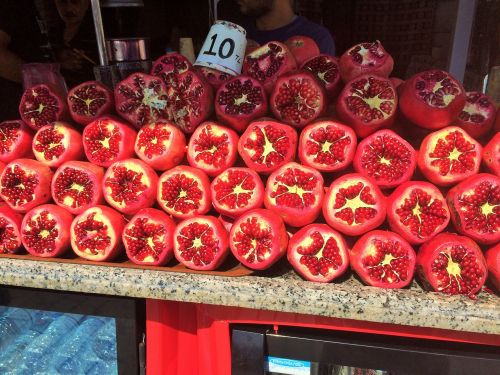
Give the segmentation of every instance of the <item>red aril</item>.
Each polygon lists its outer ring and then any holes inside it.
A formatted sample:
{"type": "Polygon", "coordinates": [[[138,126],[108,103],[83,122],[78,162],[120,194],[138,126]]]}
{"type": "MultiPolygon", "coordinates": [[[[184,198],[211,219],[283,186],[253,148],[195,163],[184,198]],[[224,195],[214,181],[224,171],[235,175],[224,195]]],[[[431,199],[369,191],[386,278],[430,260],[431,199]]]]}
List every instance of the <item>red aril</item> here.
{"type": "Polygon", "coordinates": [[[304,62],[320,54],[320,50],[318,46],[315,41],[311,38],[306,36],[301,35],[297,35],[289,38],[285,41],[285,44],[293,55],[295,59],[298,66],[302,66],[304,62]]]}
{"type": "Polygon", "coordinates": [[[497,132],[491,139],[483,149],[483,155],[482,157],[483,163],[489,171],[498,176],[500,176],[500,132],[497,132]]]}
{"type": "Polygon", "coordinates": [[[198,127],[191,136],[188,144],[187,153],[187,160],[191,166],[204,171],[207,175],[212,177],[216,176],[226,169],[233,166],[236,161],[237,154],[238,136],[234,130],[225,127],[213,122],[205,122],[198,127]]]}
{"type": "Polygon", "coordinates": [[[8,121],[0,122],[0,162],[7,163],[19,158],[28,158],[32,156],[32,148],[33,132],[22,120],[12,120],[8,121]]]}
{"type": "Polygon", "coordinates": [[[281,217],[269,210],[263,209],[255,209],[243,214],[234,222],[229,235],[229,244],[231,251],[238,261],[248,268],[255,270],[264,270],[269,268],[281,258],[286,253],[288,242],[288,235],[286,231],[285,225],[281,217]]]}
{"type": "Polygon", "coordinates": [[[323,282],[328,283],[344,274],[347,269],[349,264],[348,247],[342,235],[325,224],[311,224],[302,228],[292,236],[288,244],[287,257],[289,262],[293,267],[297,273],[307,280],[317,282],[323,282]]]}
{"type": "Polygon", "coordinates": [[[166,85],[172,85],[175,81],[174,77],[179,74],[187,71],[192,68],[192,65],[188,59],[181,54],[172,52],[159,57],[158,59],[154,61],[151,71],[151,75],[159,77],[163,80],[166,85]]]}
{"type": "Polygon", "coordinates": [[[468,134],[477,139],[483,136],[489,132],[493,126],[495,120],[496,110],[495,104],[490,97],[483,93],[474,91],[474,92],[466,92],[466,102],[464,107],[456,120],[456,124],[465,130],[468,134]]]}
{"type": "Polygon", "coordinates": [[[21,230],[21,236],[24,247],[31,255],[41,257],[58,257],[66,253],[70,246],[70,227],[73,220],[73,215],[63,208],[53,204],[46,204],[34,208],[25,215],[22,222],[21,230]]]}
{"type": "Polygon", "coordinates": [[[417,271],[420,278],[427,288],[435,291],[450,294],[459,294],[472,295],[478,292],[484,284],[487,276],[487,265],[481,250],[475,242],[467,237],[449,233],[441,233],[421,246],[417,255],[417,271]]]}
{"type": "Polygon", "coordinates": [[[498,244],[492,248],[488,249],[485,254],[485,257],[488,269],[489,279],[496,290],[500,292],[500,244],[498,244]]]}
{"type": "Polygon", "coordinates": [[[358,236],[376,228],[384,222],[386,215],[386,204],[385,197],[373,179],[362,175],[353,173],[354,174],[345,174],[334,181],[327,190],[323,203],[323,214],[327,223],[333,228],[349,236],[358,236]]]}
{"type": "Polygon", "coordinates": [[[205,67],[201,67],[196,67],[197,72],[204,76],[208,83],[216,90],[223,84],[228,81],[233,77],[227,73],[211,68],[205,67]]]}
{"type": "Polygon", "coordinates": [[[438,188],[430,183],[423,181],[408,181],[397,187],[387,200],[387,214],[388,222],[392,231],[396,232],[411,244],[422,244],[444,230],[447,226],[450,220],[450,214],[445,199],[438,188]]]}
{"type": "Polygon", "coordinates": [[[378,40],[374,42],[364,42],[355,45],[346,51],[339,59],[339,63],[340,75],[345,83],[365,74],[370,74],[382,77],[388,77],[392,71],[394,63],[392,56],[386,52],[381,43],[378,40]]]}
{"type": "Polygon", "coordinates": [[[320,54],[322,55],[315,56],[305,61],[301,67],[301,70],[307,70],[314,74],[319,81],[324,87],[329,99],[333,99],[339,92],[342,84],[339,69],[338,61],[336,57],[325,54],[320,54]]]}
{"type": "Polygon", "coordinates": [[[16,253],[21,246],[21,238],[20,229],[23,216],[10,208],[6,203],[0,202],[0,254],[9,254],[16,253]]]}
{"type": "Polygon", "coordinates": [[[23,121],[34,130],[37,130],[44,126],[56,121],[65,121],[68,117],[68,110],[64,96],[59,93],[54,87],[46,84],[39,84],[25,90],[21,98],[19,109],[20,116],[23,121]]]}
{"type": "Polygon", "coordinates": [[[173,235],[175,228],[175,223],[173,219],[160,210],[151,208],[144,208],[134,215],[126,225],[123,230],[122,239],[128,257],[134,264],[145,265],[160,266],[169,262],[173,256],[173,235]]]}
{"type": "Polygon", "coordinates": [[[265,207],[281,216],[286,224],[295,227],[300,227],[312,223],[318,216],[320,212],[324,193],[323,178],[320,172],[310,167],[304,166],[294,162],[290,162],[275,170],[268,178],[265,192],[264,201],[265,207]]]}
{"type": "Polygon", "coordinates": [[[91,122],[104,115],[108,114],[114,110],[114,98],[113,91],[103,84],[97,81],[88,81],[80,84],[71,89],[67,96],[67,102],[71,118],[77,123],[81,125],[86,125],[91,122]]]}

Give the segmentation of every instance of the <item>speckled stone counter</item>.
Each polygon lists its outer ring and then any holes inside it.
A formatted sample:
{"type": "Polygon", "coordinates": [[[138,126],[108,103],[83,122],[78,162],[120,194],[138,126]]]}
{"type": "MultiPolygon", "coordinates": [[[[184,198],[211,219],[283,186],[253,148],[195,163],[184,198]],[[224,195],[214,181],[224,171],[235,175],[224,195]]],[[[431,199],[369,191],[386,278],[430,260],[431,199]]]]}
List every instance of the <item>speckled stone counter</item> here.
{"type": "Polygon", "coordinates": [[[262,276],[226,277],[88,265],[65,264],[2,258],[0,262],[0,284],[57,290],[192,302],[306,314],[368,321],[500,335],[500,297],[482,292],[475,301],[463,296],[445,296],[434,293],[425,292],[415,283],[408,290],[386,290],[364,286],[353,277],[338,283],[322,285],[303,281],[291,271],[282,271],[262,276]]]}

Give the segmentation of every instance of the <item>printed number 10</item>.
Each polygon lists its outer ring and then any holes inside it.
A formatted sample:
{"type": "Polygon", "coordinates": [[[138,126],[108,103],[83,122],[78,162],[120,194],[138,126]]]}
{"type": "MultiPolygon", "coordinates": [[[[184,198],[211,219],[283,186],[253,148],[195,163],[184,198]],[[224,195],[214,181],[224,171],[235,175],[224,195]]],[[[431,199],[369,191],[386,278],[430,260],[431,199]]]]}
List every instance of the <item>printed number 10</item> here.
{"type": "Polygon", "coordinates": [[[233,53],[235,48],[235,42],[231,38],[227,38],[223,40],[220,44],[218,49],[218,53],[215,53],[213,50],[218,36],[218,34],[214,34],[211,38],[211,43],[210,47],[208,51],[204,51],[203,54],[208,55],[215,56],[218,54],[219,57],[223,59],[226,59],[232,56],[233,53]],[[229,47],[227,51],[226,52],[224,51],[227,44],[229,47]]]}

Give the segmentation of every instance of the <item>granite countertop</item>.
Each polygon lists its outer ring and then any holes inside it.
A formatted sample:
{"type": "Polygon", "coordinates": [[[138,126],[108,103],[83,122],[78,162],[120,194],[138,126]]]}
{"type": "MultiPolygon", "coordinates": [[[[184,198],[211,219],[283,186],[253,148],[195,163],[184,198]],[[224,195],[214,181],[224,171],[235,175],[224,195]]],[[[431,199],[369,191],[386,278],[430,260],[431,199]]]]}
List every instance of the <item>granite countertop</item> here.
{"type": "Polygon", "coordinates": [[[482,291],[475,301],[465,296],[447,296],[423,291],[415,281],[409,290],[387,290],[364,286],[353,275],[340,283],[320,284],[303,281],[293,271],[284,268],[259,276],[227,277],[114,267],[48,262],[16,259],[0,258],[0,284],[67,291],[192,302],[316,315],[321,316],[444,329],[500,335],[500,297],[482,291]]]}

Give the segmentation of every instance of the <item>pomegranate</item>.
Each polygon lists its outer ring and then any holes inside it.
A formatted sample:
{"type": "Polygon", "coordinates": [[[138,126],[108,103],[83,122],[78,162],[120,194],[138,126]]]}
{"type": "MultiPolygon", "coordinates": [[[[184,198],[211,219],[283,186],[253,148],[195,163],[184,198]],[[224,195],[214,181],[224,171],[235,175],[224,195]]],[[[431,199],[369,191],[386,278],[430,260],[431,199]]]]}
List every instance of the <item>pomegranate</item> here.
{"type": "Polygon", "coordinates": [[[228,245],[228,234],[222,223],[215,217],[211,216],[195,215],[194,217],[184,220],[178,224],[175,230],[173,238],[174,248],[174,253],[177,260],[188,268],[203,271],[209,271],[217,269],[223,262],[226,258],[229,252],[228,245]]]}
{"type": "Polygon", "coordinates": [[[500,132],[500,107],[497,111],[495,120],[494,131],[496,132],[500,132]]]}
{"type": "Polygon", "coordinates": [[[83,131],[83,141],[84,151],[87,158],[91,163],[104,167],[108,167],[115,162],[121,160],[129,158],[134,156],[134,143],[137,134],[135,130],[125,123],[109,117],[105,117],[96,120],[87,125],[83,131]]]}
{"type": "Polygon", "coordinates": [[[297,68],[297,64],[292,54],[285,44],[275,41],[271,41],[257,48],[245,56],[242,71],[243,74],[258,80],[264,87],[267,93],[271,93],[277,78],[282,75],[297,68]]]}
{"type": "Polygon", "coordinates": [[[55,122],[50,125],[46,125],[38,130],[33,139],[32,147],[35,158],[39,161],[50,167],[56,168],[65,162],[71,160],[82,160],[84,156],[84,152],[81,134],[67,123],[61,122],[55,122]]]}
{"type": "Polygon", "coordinates": [[[32,146],[33,132],[22,120],[12,120],[8,121],[0,122],[0,162],[7,163],[19,158],[28,158],[32,156],[32,146]]]}
{"type": "Polygon", "coordinates": [[[254,209],[243,214],[234,222],[229,235],[229,244],[232,254],[245,266],[254,270],[264,270],[269,268],[281,258],[286,253],[288,242],[288,235],[283,221],[280,216],[269,210],[263,209],[254,209]]]}
{"type": "Polygon", "coordinates": [[[68,110],[64,96],[57,92],[57,90],[51,86],[46,84],[40,84],[26,89],[21,98],[19,109],[20,116],[23,121],[34,130],[37,130],[44,126],[56,121],[65,120],[68,118],[68,110]]]}
{"type": "MultiPolygon", "coordinates": [[[[400,78],[396,77],[389,77],[394,87],[398,90],[402,84],[404,84],[405,81],[400,78]]],[[[399,91],[398,92],[399,94],[399,91]]]]}
{"type": "Polygon", "coordinates": [[[334,121],[324,120],[309,125],[302,130],[299,141],[298,154],[300,160],[302,164],[324,172],[330,172],[342,170],[349,166],[353,160],[356,149],[357,141],[356,135],[352,128],[334,121]]]}
{"type": "Polygon", "coordinates": [[[426,287],[435,291],[450,294],[459,294],[472,295],[478,292],[484,284],[487,277],[487,267],[486,262],[480,248],[474,241],[467,237],[445,232],[438,235],[421,246],[417,255],[417,272],[420,278],[426,287]]]}
{"type": "Polygon", "coordinates": [[[323,203],[323,214],[327,223],[333,228],[349,236],[358,236],[378,227],[385,220],[386,214],[386,206],[385,197],[373,179],[362,175],[353,173],[354,174],[346,174],[336,179],[327,190],[323,203]]]}
{"type": "Polygon", "coordinates": [[[126,225],[123,230],[122,239],[128,257],[133,263],[141,265],[150,265],[159,266],[164,265],[172,259],[173,255],[173,236],[175,228],[175,223],[173,219],[160,210],[151,208],[144,208],[134,215],[126,225]]]}
{"type": "Polygon", "coordinates": [[[56,171],[53,177],[51,187],[52,197],[55,203],[64,208],[72,214],[77,215],[89,208],[104,203],[102,188],[102,182],[104,175],[104,169],[100,167],[87,162],[75,161],[69,161],[60,166],[56,171]]]}
{"type": "Polygon", "coordinates": [[[417,163],[420,170],[427,179],[433,183],[440,186],[448,186],[453,185],[473,175],[478,173],[481,161],[482,149],[481,145],[466,133],[463,129],[454,126],[450,126],[434,132],[425,137],[421,145],[418,155],[417,163]]]}
{"type": "Polygon", "coordinates": [[[125,79],[118,83],[114,89],[115,103],[115,107],[118,114],[137,128],[140,128],[145,125],[160,119],[168,119],[167,108],[167,88],[164,82],[160,78],[142,73],[133,73],[125,79]]]}
{"type": "Polygon", "coordinates": [[[41,257],[58,257],[66,253],[70,246],[70,227],[73,220],[73,215],[63,208],[53,204],[47,204],[36,207],[31,210],[24,216],[21,227],[21,236],[24,247],[31,255],[41,257]]]}
{"type": "Polygon", "coordinates": [[[466,102],[464,107],[456,120],[457,125],[467,131],[468,134],[477,139],[483,136],[489,132],[493,126],[495,119],[496,111],[495,104],[490,97],[480,92],[474,92],[466,92],[466,102]]]}
{"type": "Polygon", "coordinates": [[[191,136],[187,150],[187,159],[190,165],[203,171],[212,177],[216,176],[229,167],[232,167],[236,161],[237,153],[238,136],[234,130],[225,127],[213,122],[205,122],[198,127],[191,136]]]}
{"type": "Polygon", "coordinates": [[[37,161],[29,159],[18,159],[6,165],[0,176],[0,197],[13,209],[18,212],[24,213],[39,205],[46,203],[50,200],[50,185],[53,174],[49,167],[37,161]]]}
{"type": "Polygon", "coordinates": [[[320,54],[320,50],[318,46],[315,41],[311,38],[306,36],[301,35],[297,35],[289,38],[285,41],[285,44],[293,55],[295,59],[298,66],[302,66],[304,62],[320,54]]]}
{"type": "Polygon", "coordinates": [[[116,162],[109,167],[105,173],[102,186],[104,198],[109,205],[118,211],[126,215],[132,215],[138,212],[142,208],[150,207],[154,204],[157,190],[158,177],[155,171],[149,165],[138,159],[128,159],[116,162]]]}
{"type": "Polygon", "coordinates": [[[197,72],[202,75],[203,75],[207,82],[216,90],[222,85],[233,77],[227,73],[212,68],[206,67],[201,67],[201,66],[196,68],[197,72]]]}
{"type": "Polygon", "coordinates": [[[0,254],[9,254],[16,253],[21,246],[21,237],[20,230],[23,216],[11,209],[6,203],[0,202],[0,254]]]}
{"type": "Polygon", "coordinates": [[[288,260],[295,270],[300,275],[306,280],[318,282],[330,282],[344,274],[348,267],[349,263],[348,249],[345,241],[341,234],[337,232],[325,224],[311,224],[302,228],[291,237],[288,245],[287,256],[288,260]]]}
{"type": "Polygon", "coordinates": [[[86,125],[91,122],[104,115],[108,114],[114,110],[114,98],[113,91],[103,84],[97,81],[88,81],[80,84],[71,89],[67,96],[67,102],[71,117],[75,122],[81,125],[86,125]]]}
{"type": "Polygon", "coordinates": [[[259,173],[268,174],[285,164],[293,160],[295,156],[297,144],[297,132],[290,126],[271,120],[256,121],[251,123],[239,139],[238,147],[238,151],[241,157],[247,166],[259,173]]]}
{"type": "Polygon", "coordinates": [[[318,216],[320,212],[324,193],[323,178],[320,172],[310,167],[304,166],[294,162],[290,162],[275,170],[268,178],[265,192],[264,201],[265,207],[281,216],[286,224],[295,227],[300,227],[312,223],[318,216]]]}
{"type": "Polygon", "coordinates": [[[351,81],[348,81],[339,96],[336,107],[337,112],[340,119],[347,124],[353,127],[357,135],[362,138],[366,137],[380,128],[392,125],[395,119],[398,101],[396,90],[389,79],[368,74],[356,78],[351,81]]]}
{"type": "Polygon", "coordinates": [[[453,223],[458,232],[467,236],[482,244],[493,244],[500,241],[500,177],[483,173],[468,178],[449,190],[447,196],[447,202],[450,210],[453,223]]]}
{"type": "Polygon", "coordinates": [[[489,279],[493,285],[496,289],[496,290],[500,292],[500,243],[495,246],[487,250],[485,256],[489,275],[489,279]]]}
{"type": "Polygon", "coordinates": [[[397,234],[389,231],[375,230],[365,234],[357,240],[349,255],[351,267],[366,285],[384,288],[402,288],[408,286],[411,282],[413,278],[415,269],[416,257],[415,251],[407,241],[397,234]]]}
{"type": "Polygon", "coordinates": [[[500,132],[497,132],[486,145],[483,150],[483,154],[482,159],[485,166],[495,175],[500,176],[500,132]]]}
{"type": "Polygon", "coordinates": [[[267,97],[264,88],[257,80],[250,77],[242,76],[238,76],[221,85],[216,94],[215,101],[215,110],[218,120],[241,133],[247,128],[249,123],[254,120],[267,114],[268,108],[267,97]]]}
{"type": "Polygon", "coordinates": [[[70,228],[71,238],[71,246],[74,252],[79,256],[85,259],[95,261],[111,261],[119,255],[123,248],[121,238],[124,227],[126,223],[124,217],[118,212],[107,206],[97,205],[86,210],[75,218],[72,223],[70,228]]]}
{"type": "Polygon", "coordinates": [[[339,66],[340,74],[344,82],[348,82],[362,75],[367,74],[375,75],[381,77],[389,77],[392,71],[394,63],[392,56],[388,54],[378,39],[376,42],[364,42],[355,45],[346,51],[339,59],[339,66]]]}
{"type": "Polygon", "coordinates": [[[315,56],[305,61],[301,67],[302,70],[306,70],[312,72],[323,86],[329,99],[333,99],[339,92],[341,88],[341,80],[338,61],[336,57],[325,54],[320,54],[322,55],[315,56]]]}
{"type": "Polygon", "coordinates": [[[400,96],[400,110],[410,121],[423,128],[430,129],[439,129],[447,126],[455,120],[460,114],[466,102],[465,92],[460,82],[454,78],[449,73],[439,70],[431,70],[419,73],[407,80],[401,89],[400,96]]]}
{"type": "Polygon", "coordinates": [[[251,52],[260,47],[260,44],[254,40],[252,39],[247,38],[247,42],[245,51],[245,55],[246,55],[251,52]]]}
{"type": "Polygon", "coordinates": [[[211,184],[211,191],[212,203],[215,209],[220,213],[231,218],[235,218],[248,211],[262,206],[264,197],[264,186],[259,176],[254,170],[247,168],[228,168],[216,177],[214,179],[211,184]]]}
{"type": "Polygon", "coordinates": [[[438,188],[430,183],[423,181],[409,181],[399,185],[388,198],[387,211],[387,217],[391,230],[399,234],[407,241],[412,244],[422,244],[444,230],[447,226],[450,220],[450,214],[445,199],[438,188]]]}
{"type": "Polygon", "coordinates": [[[416,168],[417,153],[410,144],[394,132],[386,129],[377,131],[360,142],[354,157],[354,168],[356,172],[373,178],[377,184],[382,189],[388,189],[396,187],[402,183],[410,180],[414,173],[416,168]]]}
{"type": "Polygon", "coordinates": [[[210,209],[211,204],[210,183],[208,176],[203,171],[189,166],[177,166],[163,173],[160,177],[158,183],[157,200],[162,209],[172,216],[182,219],[189,218],[197,214],[203,215],[207,213],[210,209]]]}
{"type": "Polygon", "coordinates": [[[154,61],[150,74],[161,78],[167,86],[170,85],[175,84],[175,76],[181,73],[183,73],[191,69],[192,65],[188,59],[184,56],[178,53],[171,52],[159,57],[158,59],[154,61]]]}

